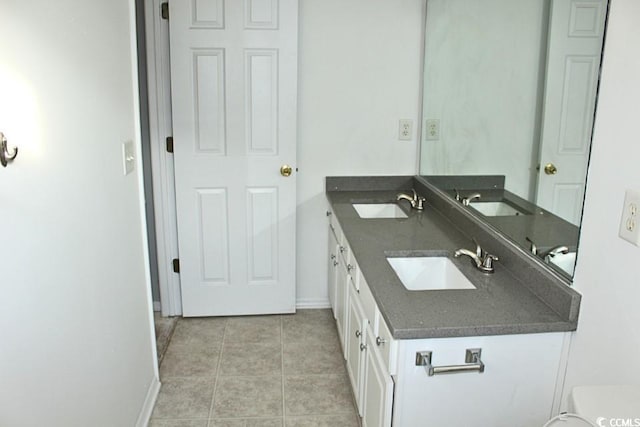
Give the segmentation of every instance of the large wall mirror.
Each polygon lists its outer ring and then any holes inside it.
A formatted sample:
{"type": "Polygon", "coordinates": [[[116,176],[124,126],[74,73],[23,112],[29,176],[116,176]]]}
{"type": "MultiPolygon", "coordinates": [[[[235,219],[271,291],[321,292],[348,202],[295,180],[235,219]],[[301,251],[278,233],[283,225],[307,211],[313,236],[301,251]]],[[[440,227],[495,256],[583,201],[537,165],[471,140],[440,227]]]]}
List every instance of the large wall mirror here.
{"type": "Polygon", "coordinates": [[[423,129],[421,138],[420,173],[482,218],[555,268],[568,277],[572,276],[583,202],[608,4],[606,0],[427,0],[424,76],[423,129]]]}

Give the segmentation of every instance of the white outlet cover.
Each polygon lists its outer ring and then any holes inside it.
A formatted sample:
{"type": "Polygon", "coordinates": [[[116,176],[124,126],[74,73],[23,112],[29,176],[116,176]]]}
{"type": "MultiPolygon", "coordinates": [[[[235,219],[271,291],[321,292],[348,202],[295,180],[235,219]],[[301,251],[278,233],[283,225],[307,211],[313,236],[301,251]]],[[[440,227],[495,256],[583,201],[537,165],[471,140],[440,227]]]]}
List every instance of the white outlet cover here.
{"type": "Polygon", "coordinates": [[[426,119],[425,122],[424,135],[424,139],[428,141],[436,141],[440,139],[440,119],[426,119]]]}
{"type": "Polygon", "coordinates": [[[409,119],[399,119],[399,131],[398,138],[399,140],[408,141],[412,140],[413,134],[413,120],[409,119]]]}
{"type": "Polygon", "coordinates": [[[636,246],[640,246],[640,214],[639,210],[640,206],[640,192],[633,190],[627,190],[625,193],[625,197],[619,231],[619,236],[623,239],[628,241],[636,246]]]}

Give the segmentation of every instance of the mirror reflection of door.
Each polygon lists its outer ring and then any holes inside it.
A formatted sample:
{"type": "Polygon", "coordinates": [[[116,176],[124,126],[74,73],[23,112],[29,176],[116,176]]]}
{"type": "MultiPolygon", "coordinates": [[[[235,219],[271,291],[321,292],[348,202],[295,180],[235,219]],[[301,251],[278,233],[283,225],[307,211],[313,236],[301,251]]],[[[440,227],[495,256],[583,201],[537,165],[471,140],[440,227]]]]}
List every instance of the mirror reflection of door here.
{"type": "Polygon", "coordinates": [[[580,224],[595,106],[596,93],[599,73],[606,9],[606,0],[553,0],[551,4],[547,59],[546,80],[541,135],[540,158],[536,204],[576,225],[580,224]]]}

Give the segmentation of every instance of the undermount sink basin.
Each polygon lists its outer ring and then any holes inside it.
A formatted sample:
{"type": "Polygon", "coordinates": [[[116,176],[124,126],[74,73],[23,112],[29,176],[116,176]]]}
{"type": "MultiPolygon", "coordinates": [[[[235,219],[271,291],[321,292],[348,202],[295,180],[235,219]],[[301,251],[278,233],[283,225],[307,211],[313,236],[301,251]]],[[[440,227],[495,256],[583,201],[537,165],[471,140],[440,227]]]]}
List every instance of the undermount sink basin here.
{"type": "Polygon", "coordinates": [[[452,261],[447,257],[437,256],[435,257],[387,257],[388,262],[396,273],[402,283],[407,290],[444,290],[467,289],[477,289],[458,269],[452,261]]]}
{"type": "Polygon", "coordinates": [[[408,218],[407,214],[396,204],[392,203],[376,203],[372,204],[352,204],[352,205],[360,217],[364,219],[379,218],[408,218]]]}
{"type": "Polygon", "coordinates": [[[476,210],[482,214],[486,216],[510,216],[523,215],[526,213],[505,202],[500,201],[494,202],[480,202],[471,202],[469,206],[476,210]]]}
{"type": "Polygon", "coordinates": [[[564,271],[572,277],[574,273],[575,264],[576,260],[576,252],[570,252],[566,254],[559,253],[552,257],[550,256],[547,257],[548,262],[558,267],[564,271]]]}

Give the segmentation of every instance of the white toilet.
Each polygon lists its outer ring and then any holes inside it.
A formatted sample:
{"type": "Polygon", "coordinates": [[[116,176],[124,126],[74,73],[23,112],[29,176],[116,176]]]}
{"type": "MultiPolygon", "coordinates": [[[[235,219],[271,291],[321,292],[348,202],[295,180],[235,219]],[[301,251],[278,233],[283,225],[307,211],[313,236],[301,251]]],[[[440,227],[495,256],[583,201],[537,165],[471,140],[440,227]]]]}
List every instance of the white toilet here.
{"type": "Polygon", "coordinates": [[[589,426],[604,427],[627,426],[640,426],[640,386],[580,386],[573,389],[569,398],[569,413],[553,418],[544,427],[580,427],[589,426]]]}

